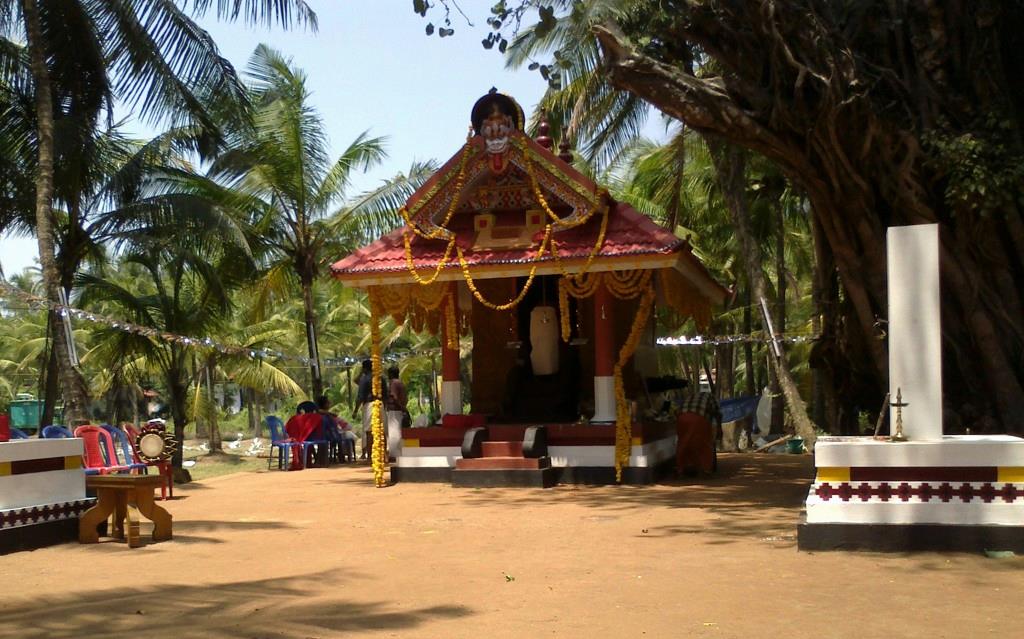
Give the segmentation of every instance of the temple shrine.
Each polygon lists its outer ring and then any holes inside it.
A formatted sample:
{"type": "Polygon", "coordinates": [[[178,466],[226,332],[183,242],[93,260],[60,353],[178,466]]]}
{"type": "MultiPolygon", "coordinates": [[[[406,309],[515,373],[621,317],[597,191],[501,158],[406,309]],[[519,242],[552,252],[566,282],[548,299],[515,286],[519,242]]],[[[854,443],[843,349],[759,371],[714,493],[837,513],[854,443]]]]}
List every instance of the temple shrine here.
{"type": "Polygon", "coordinates": [[[556,156],[544,124],[536,140],[524,134],[524,110],[511,98],[492,90],[472,106],[470,135],[460,150],[410,197],[401,211],[407,223],[332,265],[332,275],[347,285],[366,289],[369,298],[375,397],[380,397],[381,320],[385,317],[440,336],[442,348],[441,425],[406,429],[384,449],[385,419],[380,401],[373,404],[374,464],[376,485],[383,485],[387,453],[396,459],[391,466],[391,481],[450,481],[456,485],[515,485],[548,486],[558,483],[648,483],[672,460],[675,443],[674,421],[645,418],[653,391],[645,380],[657,374],[653,359],[655,307],[671,308],[678,320],[691,318],[706,327],[712,311],[729,293],[708,274],[686,242],[624,203],[615,201],[607,191],[573,167],[566,147],[556,156]],[[460,338],[472,339],[468,382],[460,369],[460,338]]]}

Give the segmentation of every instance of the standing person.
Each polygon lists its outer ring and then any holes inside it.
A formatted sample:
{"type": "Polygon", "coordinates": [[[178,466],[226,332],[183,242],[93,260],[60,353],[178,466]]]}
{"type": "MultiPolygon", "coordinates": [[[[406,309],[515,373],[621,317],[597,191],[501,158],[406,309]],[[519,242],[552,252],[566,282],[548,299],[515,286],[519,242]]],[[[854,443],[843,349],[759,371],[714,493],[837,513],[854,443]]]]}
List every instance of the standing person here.
{"type": "Polygon", "coordinates": [[[400,453],[402,442],[401,429],[407,425],[407,421],[411,422],[407,409],[407,389],[401,380],[398,366],[391,366],[388,370],[388,392],[386,401],[387,413],[387,441],[389,453],[389,459],[394,460],[400,453]]]}
{"type": "Polygon", "coordinates": [[[679,413],[677,417],[677,433],[676,472],[680,475],[686,472],[698,472],[710,475],[714,468],[715,423],[721,421],[721,414],[718,402],[712,394],[698,389],[684,391],[679,413]]]}
{"type": "Polygon", "coordinates": [[[360,409],[362,410],[363,440],[363,448],[359,459],[370,459],[373,439],[372,426],[372,403],[374,399],[372,388],[373,375],[371,359],[365,359],[362,363],[361,373],[358,379],[358,387],[355,407],[353,415],[358,418],[360,409]]]}

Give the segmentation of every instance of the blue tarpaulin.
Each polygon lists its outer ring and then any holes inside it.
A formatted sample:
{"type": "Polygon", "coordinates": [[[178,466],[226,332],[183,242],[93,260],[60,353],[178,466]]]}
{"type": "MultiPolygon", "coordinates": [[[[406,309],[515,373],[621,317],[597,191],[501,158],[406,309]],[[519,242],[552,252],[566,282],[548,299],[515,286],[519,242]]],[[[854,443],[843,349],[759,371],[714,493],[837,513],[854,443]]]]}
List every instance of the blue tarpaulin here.
{"type": "Polygon", "coordinates": [[[754,416],[754,432],[758,432],[756,416],[756,409],[762,396],[747,396],[724,399],[720,401],[720,408],[722,416],[721,423],[727,423],[750,416],[754,416]]]}

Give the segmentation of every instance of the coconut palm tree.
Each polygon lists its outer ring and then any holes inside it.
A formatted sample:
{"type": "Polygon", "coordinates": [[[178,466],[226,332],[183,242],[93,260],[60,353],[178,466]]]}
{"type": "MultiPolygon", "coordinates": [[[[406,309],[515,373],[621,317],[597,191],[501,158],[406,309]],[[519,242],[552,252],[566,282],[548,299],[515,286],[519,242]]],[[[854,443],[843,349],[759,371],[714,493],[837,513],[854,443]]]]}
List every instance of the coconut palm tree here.
{"type": "Polygon", "coordinates": [[[252,126],[236,130],[230,140],[230,148],[213,163],[210,175],[233,189],[237,200],[247,202],[252,224],[259,235],[267,272],[281,284],[291,280],[301,290],[313,396],[323,393],[313,288],[327,258],[337,256],[324,250],[334,234],[328,220],[336,211],[355,171],[367,169],[385,157],[382,138],[372,138],[363,132],[333,163],[329,158],[327,141],[322,120],[310,106],[305,74],[292,66],[290,60],[266,45],[259,45],[247,66],[251,81],[248,98],[252,105],[252,126]]]}
{"type": "MultiPolygon", "coordinates": [[[[122,361],[130,354],[141,361],[134,366],[160,371],[167,389],[176,439],[182,443],[188,414],[186,402],[193,360],[193,348],[205,344],[176,339],[160,339],[157,332],[183,336],[208,336],[229,316],[233,308],[230,293],[246,276],[244,248],[223,241],[191,246],[175,237],[152,237],[136,238],[120,260],[121,270],[133,276],[133,281],[127,283],[121,278],[87,271],[78,275],[77,284],[81,289],[80,303],[85,306],[102,304],[133,323],[154,330],[152,336],[122,331],[112,327],[98,330],[101,349],[95,355],[105,361],[122,361]]],[[[180,468],[182,459],[180,445],[172,461],[173,465],[180,468]]]]}
{"type": "MultiPolygon", "coordinates": [[[[52,214],[54,190],[55,116],[69,94],[79,98],[71,103],[83,107],[78,116],[85,127],[112,110],[114,96],[135,107],[140,118],[173,124],[194,123],[203,128],[211,148],[220,136],[207,104],[242,104],[243,96],[231,65],[219,55],[211,38],[173,0],[142,0],[134,3],[48,0],[3,0],[0,4],[0,37],[7,41],[1,49],[8,54],[11,41],[23,36],[27,45],[31,83],[34,95],[36,144],[34,222],[47,297],[51,305],[60,305],[60,274],[57,266],[52,214]]],[[[302,0],[216,0],[217,14],[224,18],[268,23],[275,20],[286,27],[294,21],[315,27],[315,16],[302,0]]],[[[84,418],[89,396],[69,357],[69,346],[59,330],[54,342],[71,420],[84,418]]],[[[214,6],[213,0],[197,0],[184,6],[199,16],[214,6]]],[[[0,72],[11,73],[7,66],[0,64],[0,72]]]]}

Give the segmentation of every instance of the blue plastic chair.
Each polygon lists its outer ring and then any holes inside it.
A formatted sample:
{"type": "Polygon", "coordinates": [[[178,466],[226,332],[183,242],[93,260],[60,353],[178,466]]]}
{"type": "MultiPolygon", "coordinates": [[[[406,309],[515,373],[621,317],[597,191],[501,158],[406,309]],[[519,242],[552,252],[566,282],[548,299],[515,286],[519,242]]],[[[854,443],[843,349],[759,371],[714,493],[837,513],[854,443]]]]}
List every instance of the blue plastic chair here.
{"type": "Polygon", "coordinates": [[[268,457],[268,470],[270,469],[274,453],[275,447],[278,451],[278,468],[282,470],[287,467],[289,459],[289,454],[293,449],[302,448],[300,443],[294,441],[285,434],[284,425],[280,418],[273,416],[268,416],[264,419],[271,434],[271,442],[270,453],[268,457]]]}
{"type": "Polygon", "coordinates": [[[29,439],[29,435],[28,435],[23,431],[15,427],[10,427],[10,437],[12,440],[17,439],[29,439]]]}
{"type": "Polygon", "coordinates": [[[75,436],[66,427],[59,425],[48,425],[43,428],[42,433],[42,437],[47,439],[66,438],[72,438],[75,436]]]}
{"type": "Polygon", "coordinates": [[[148,464],[142,462],[137,459],[134,449],[127,436],[122,429],[113,426],[108,424],[102,424],[101,427],[111,435],[112,439],[116,442],[116,446],[120,447],[122,460],[112,460],[112,465],[116,464],[126,468],[127,472],[137,471],[141,474],[148,474],[148,464]]]}

